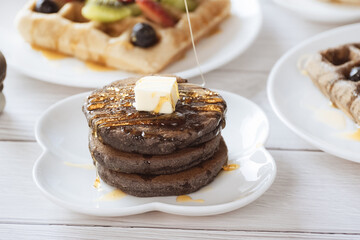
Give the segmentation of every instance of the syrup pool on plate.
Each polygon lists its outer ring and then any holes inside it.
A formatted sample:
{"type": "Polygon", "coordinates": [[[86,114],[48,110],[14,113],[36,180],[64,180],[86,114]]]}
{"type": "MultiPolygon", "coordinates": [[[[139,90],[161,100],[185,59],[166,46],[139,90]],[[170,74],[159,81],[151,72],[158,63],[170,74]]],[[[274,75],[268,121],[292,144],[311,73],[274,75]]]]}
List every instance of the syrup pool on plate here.
{"type": "Polygon", "coordinates": [[[41,47],[34,45],[30,46],[35,50],[41,52],[41,53],[46,59],[51,60],[59,60],[64,59],[69,57],[68,55],[52,50],[41,47]]]}
{"type": "Polygon", "coordinates": [[[190,196],[186,195],[181,195],[177,197],[176,200],[178,202],[192,202],[203,203],[206,202],[202,199],[192,199],[190,196]]]}
{"type": "MultiPolygon", "coordinates": [[[[60,60],[64,59],[69,58],[69,56],[65,54],[61,53],[57,51],[52,50],[34,45],[31,45],[32,49],[37,51],[41,52],[42,56],[49,60],[60,60]]],[[[100,64],[89,61],[85,61],[84,63],[87,68],[92,71],[99,72],[113,71],[116,70],[116,69],[100,64]]]]}

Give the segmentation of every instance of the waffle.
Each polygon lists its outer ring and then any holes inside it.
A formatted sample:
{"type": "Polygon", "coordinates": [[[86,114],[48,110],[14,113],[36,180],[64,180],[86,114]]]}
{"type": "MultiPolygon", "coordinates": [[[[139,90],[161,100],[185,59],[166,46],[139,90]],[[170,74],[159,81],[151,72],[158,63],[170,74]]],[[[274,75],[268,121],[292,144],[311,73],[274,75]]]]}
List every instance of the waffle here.
{"type": "Polygon", "coordinates": [[[304,69],[313,82],[321,91],[333,104],[347,114],[355,123],[360,124],[360,81],[356,82],[349,79],[351,69],[360,66],[360,44],[347,44],[334,48],[330,48],[320,52],[310,57],[306,63],[304,69]]]}
{"type": "MultiPolygon", "coordinates": [[[[122,70],[144,74],[157,73],[173,62],[183,57],[187,49],[191,47],[191,41],[186,13],[181,14],[178,22],[174,27],[164,28],[157,24],[151,22],[142,16],[134,17],[129,17],[119,21],[111,23],[101,23],[93,21],[89,21],[81,15],[81,10],[84,4],[80,2],[70,2],[65,4],[57,13],[49,14],[38,13],[34,11],[36,1],[32,0],[17,14],[16,24],[19,31],[23,38],[30,44],[61,52],[85,61],[91,61],[122,70]],[[130,42],[130,36],[132,28],[137,22],[144,22],[149,24],[155,29],[160,40],[157,44],[150,48],[142,48],[133,46],[130,42]]],[[[195,42],[206,36],[224,20],[229,15],[231,6],[229,0],[200,0],[198,6],[195,11],[190,13],[190,16],[195,42]]]]}

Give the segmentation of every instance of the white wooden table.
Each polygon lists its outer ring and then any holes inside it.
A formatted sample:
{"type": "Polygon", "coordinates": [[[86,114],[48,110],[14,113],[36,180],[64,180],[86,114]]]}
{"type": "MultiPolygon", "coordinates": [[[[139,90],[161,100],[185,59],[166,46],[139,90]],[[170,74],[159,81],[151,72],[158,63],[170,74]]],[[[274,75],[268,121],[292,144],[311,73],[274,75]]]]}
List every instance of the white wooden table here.
{"type": "MultiPolygon", "coordinates": [[[[277,162],[278,168],[278,175],[273,185],[260,199],[243,208],[223,215],[203,217],[185,217],[156,212],[126,217],[112,218],[91,217],[74,213],[55,205],[42,195],[32,180],[32,166],[42,150],[34,139],[34,124],[39,115],[52,104],[64,98],[87,90],[43,83],[20,74],[10,68],[5,83],[5,94],[7,98],[6,110],[0,116],[0,239],[98,239],[102,238],[131,239],[270,239],[360,239],[360,164],[341,159],[320,151],[302,140],[291,132],[279,121],[270,108],[266,94],[266,83],[268,74],[276,60],[290,48],[308,37],[336,26],[307,22],[276,6],[270,0],[263,0],[262,5],[264,16],[263,28],[258,38],[249,50],[229,64],[206,75],[207,86],[211,88],[219,88],[239,94],[252,100],[261,106],[267,114],[271,125],[271,133],[266,145],[277,162]]],[[[9,16],[9,12],[14,12],[24,3],[20,1],[0,2],[0,27],[11,29],[13,15],[9,16]]],[[[6,33],[0,32],[0,38],[6,37],[6,33]]]]}

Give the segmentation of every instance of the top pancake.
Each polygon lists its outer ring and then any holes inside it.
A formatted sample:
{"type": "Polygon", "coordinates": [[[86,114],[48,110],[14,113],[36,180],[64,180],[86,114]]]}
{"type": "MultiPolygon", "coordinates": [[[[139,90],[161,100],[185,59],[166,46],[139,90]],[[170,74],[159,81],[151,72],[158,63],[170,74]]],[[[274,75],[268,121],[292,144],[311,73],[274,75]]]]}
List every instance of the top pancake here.
{"type": "Polygon", "coordinates": [[[121,151],[155,155],[164,154],[168,154],[188,146],[194,146],[210,140],[216,136],[225,125],[225,120],[226,104],[223,98],[219,94],[197,85],[187,83],[185,80],[178,77],[180,99],[177,103],[175,111],[171,114],[158,114],[151,112],[137,111],[133,105],[134,101],[134,90],[135,82],[140,78],[131,78],[115,82],[101,89],[92,92],[83,105],[83,111],[87,119],[89,126],[92,130],[95,137],[98,137],[101,142],[121,151]]]}

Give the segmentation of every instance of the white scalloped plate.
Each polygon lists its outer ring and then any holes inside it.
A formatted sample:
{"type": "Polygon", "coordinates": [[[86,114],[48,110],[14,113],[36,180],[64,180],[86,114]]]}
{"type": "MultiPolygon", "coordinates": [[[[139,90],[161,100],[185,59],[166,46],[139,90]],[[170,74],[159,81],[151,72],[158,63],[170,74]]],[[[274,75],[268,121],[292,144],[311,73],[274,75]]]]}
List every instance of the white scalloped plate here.
{"type": "MultiPolygon", "coordinates": [[[[40,52],[33,50],[19,35],[7,42],[11,50],[9,56],[9,64],[16,69],[33,78],[48,82],[69,86],[95,88],[100,87],[117,80],[135,75],[131,73],[122,71],[113,71],[97,72],[90,69],[81,61],[74,58],[67,58],[59,60],[49,60],[42,56],[40,52]]],[[[219,33],[202,40],[197,45],[197,50],[202,70],[205,73],[215,69],[231,61],[247,49],[255,39],[260,30],[262,21],[262,15],[258,0],[232,0],[232,15],[225,22],[221,24],[219,33]]],[[[166,68],[163,73],[173,73],[184,78],[190,78],[200,74],[195,61],[193,50],[189,49],[184,58],[166,68]]]]}
{"type": "Polygon", "coordinates": [[[273,159],[263,146],[268,135],[269,127],[268,121],[262,110],[253,103],[243,97],[227,92],[219,91],[228,103],[227,125],[223,132],[224,137],[229,149],[229,163],[234,163],[240,166],[237,170],[227,172],[223,171],[212,183],[197,192],[190,194],[191,199],[200,199],[204,202],[176,202],[176,196],[164,197],[140,198],[127,195],[123,198],[104,201],[99,199],[114,189],[103,183],[101,193],[93,187],[96,174],[95,169],[91,168],[92,160],[88,148],[88,126],[81,109],[82,104],[85,98],[89,93],[79,94],[59,102],[48,109],[38,121],[35,132],[37,140],[44,150],[42,154],[35,164],[33,171],[33,176],[36,184],[49,199],[60,205],[73,211],[91,215],[104,216],[120,216],[136,214],[151,211],[159,211],[181,215],[197,216],[218,214],[230,211],[245,206],[259,197],[271,186],[276,174],[276,166],[273,159]],[[74,167],[74,164],[79,164],[88,168],[74,167]]]}
{"type": "Polygon", "coordinates": [[[339,4],[333,3],[324,2],[317,0],[272,0],[277,4],[285,8],[294,12],[308,20],[326,23],[343,23],[354,22],[360,20],[360,5],[339,4]]]}

